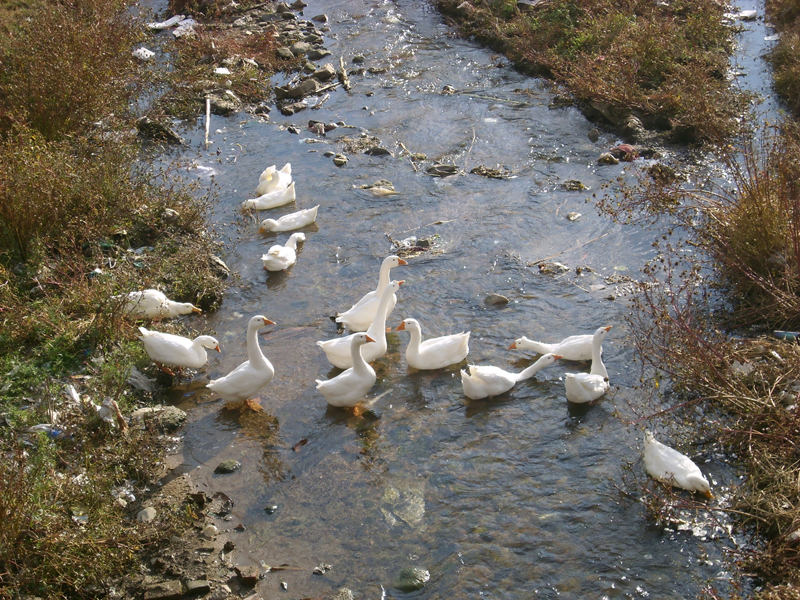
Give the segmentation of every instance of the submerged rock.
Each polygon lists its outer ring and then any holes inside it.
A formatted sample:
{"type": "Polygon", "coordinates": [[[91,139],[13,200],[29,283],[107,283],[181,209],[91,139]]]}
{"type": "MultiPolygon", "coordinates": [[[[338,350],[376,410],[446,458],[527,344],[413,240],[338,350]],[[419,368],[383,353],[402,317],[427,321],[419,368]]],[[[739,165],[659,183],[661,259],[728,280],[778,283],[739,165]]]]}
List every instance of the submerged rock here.
{"type": "Polygon", "coordinates": [[[397,590],[408,593],[422,589],[426,583],[430,580],[430,572],[426,569],[419,567],[409,567],[401,570],[394,585],[397,590]]]}
{"type": "Polygon", "coordinates": [[[501,306],[506,305],[510,302],[508,298],[500,294],[495,293],[491,293],[484,299],[484,303],[488,306],[501,306]]]}
{"type": "Polygon", "coordinates": [[[221,463],[215,468],[214,473],[219,474],[225,474],[232,473],[241,468],[242,464],[238,461],[234,460],[229,460],[221,463]]]}

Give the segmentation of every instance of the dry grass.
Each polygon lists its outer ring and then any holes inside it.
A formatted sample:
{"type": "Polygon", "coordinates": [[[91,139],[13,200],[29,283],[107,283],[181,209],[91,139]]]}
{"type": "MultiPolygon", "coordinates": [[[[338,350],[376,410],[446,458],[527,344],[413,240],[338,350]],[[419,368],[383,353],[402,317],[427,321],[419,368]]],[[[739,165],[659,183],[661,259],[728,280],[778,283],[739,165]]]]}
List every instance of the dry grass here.
{"type": "Polygon", "coordinates": [[[732,89],[726,77],[733,32],[722,24],[723,4],[701,0],[656,3],[649,0],[605,1],[575,0],[552,0],[524,13],[512,1],[474,0],[467,9],[460,0],[440,0],[436,3],[442,11],[454,17],[463,34],[474,37],[504,53],[522,70],[551,77],[563,84],[586,110],[594,103],[604,103],[612,112],[637,114],[650,128],[669,129],[682,141],[719,141],[731,137],[739,128],[737,118],[746,111],[746,98],[732,89]]]}
{"type": "Polygon", "coordinates": [[[786,101],[789,108],[796,117],[800,112],[800,49],[800,32],[797,27],[800,23],[800,2],[796,0],[766,0],[766,14],[769,21],[780,35],[780,38],[767,56],[773,68],[773,86],[778,95],[786,101]]]}

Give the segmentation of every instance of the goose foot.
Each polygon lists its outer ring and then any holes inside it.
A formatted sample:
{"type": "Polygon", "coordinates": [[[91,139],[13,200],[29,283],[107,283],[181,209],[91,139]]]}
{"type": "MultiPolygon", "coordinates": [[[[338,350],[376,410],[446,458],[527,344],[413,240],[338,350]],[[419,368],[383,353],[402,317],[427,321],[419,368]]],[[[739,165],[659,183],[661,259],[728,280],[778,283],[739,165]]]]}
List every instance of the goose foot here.
{"type": "Polygon", "coordinates": [[[175,373],[168,367],[159,363],[154,361],[157,367],[163,372],[173,377],[175,376],[175,373]]]}

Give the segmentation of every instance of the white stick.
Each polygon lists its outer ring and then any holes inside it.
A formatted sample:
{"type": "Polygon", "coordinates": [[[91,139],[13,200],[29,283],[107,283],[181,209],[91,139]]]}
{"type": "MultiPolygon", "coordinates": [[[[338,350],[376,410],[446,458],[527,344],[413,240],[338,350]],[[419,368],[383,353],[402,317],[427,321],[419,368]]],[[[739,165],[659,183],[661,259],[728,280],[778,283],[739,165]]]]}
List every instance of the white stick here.
{"type": "Polygon", "coordinates": [[[211,112],[210,110],[211,106],[211,102],[210,98],[206,98],[206,108],[205,131],[205,149],[208,149],[209,143],[210,119],[211,112]]]}

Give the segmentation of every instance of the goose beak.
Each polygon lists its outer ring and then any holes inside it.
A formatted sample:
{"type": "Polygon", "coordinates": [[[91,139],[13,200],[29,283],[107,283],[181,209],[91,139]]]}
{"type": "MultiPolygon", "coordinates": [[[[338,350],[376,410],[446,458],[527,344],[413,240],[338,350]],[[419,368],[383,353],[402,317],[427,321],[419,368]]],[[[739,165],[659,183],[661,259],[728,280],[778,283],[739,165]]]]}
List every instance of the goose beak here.
{"type": "Polygon", "coordinates": [[[408,263],[407,261],[401,258],[398,258],[398,265],[407,265],[408,263]]]}
{"type": "Polygon", "coordinates": [[[272,325],[276,324],[275,322],[269,319],[265,318],[262,320],[264,321],[264,325],[272,325]]]}
{"type": "Polygon", "coordinates": [[[394,331],[398,331],[405,330],[405,322],[400,322],[402,323],[398,326],[396,328],[394,331]]]}
{"type": "Polygon", "coordinates": [[[192,312],[195,313],[200,314],[202,313],[202,309],[193,306],[192,308],[192,312]]]}
{"type": "Polygon", "coordinates": [[[369,342],[375,342],[375,340],[371,337],[369,335],[365,335],[366,341],[369,342]]]}
{"type": "Polygon", "coordinates": [[[554,354],[553,356],[555,360],[561,359],[564,357],[561,355],[554,354]]]}
{"type": "Polygon", "coordinates": [[[217,344],[215,348],[215,350],[219,353],[221,353],[221,350],[219,344],[217,344]]]}
{"type": "Polygon", "coordinates": [[[703,494],[707,499],[712,500],[714,499],[714,497],[710,490],[708,491],[703,492],[703,494]]]}
{"type": "Polygon", "coordinates": [[[398,285],[402,286],[405,282],[405,280],[400,280],[396,283],[398,283],[398,285]]]}
{"type": "Polygon", "coordinates": [[[515,340],[508,348],[508,350],[511,350],[516,349],[516,342],[515,340]]]}
{"type": "Polygon", "coordinates": [[[606,332],[610,331],[610,328],[611,330],[613,326],[608,326],[604,328],[606,332]]]}

